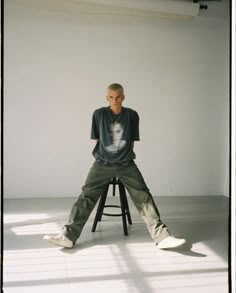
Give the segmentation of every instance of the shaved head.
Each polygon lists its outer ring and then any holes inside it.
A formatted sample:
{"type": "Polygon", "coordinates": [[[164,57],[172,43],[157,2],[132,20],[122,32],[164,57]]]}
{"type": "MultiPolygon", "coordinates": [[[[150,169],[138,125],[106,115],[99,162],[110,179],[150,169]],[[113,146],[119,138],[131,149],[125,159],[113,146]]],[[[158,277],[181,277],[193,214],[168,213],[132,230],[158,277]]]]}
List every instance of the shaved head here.
{"type": "Polygon", "coordinates": [[[123,94],[124,93],[124,89],[123,89],[122,85],[121,85],[117,83],[112,83],[114,84],[110,84],[107,89],[109,91],[118,91],[122,93],[123,94]]]}

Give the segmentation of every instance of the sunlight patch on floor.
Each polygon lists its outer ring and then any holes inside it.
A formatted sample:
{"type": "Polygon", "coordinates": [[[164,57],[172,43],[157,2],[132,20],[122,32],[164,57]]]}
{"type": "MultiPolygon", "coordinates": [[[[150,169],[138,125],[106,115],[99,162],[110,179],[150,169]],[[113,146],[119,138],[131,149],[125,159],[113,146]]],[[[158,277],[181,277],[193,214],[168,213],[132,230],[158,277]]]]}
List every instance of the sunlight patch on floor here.
{"type": "Polygon", "coordinates": [[[4,217],[4,224],[7,224],[16,223],[28,221],[35,220],[39,220],[50,219],[51,217],[47,214],[39,213],[41,214],[29,214],[25,213],[23,214],[5,214],[4,217]]]}
{"type": "Polygon", "coordinates": [[[17,235],[37,235],[54,234],[61,233],[61,226],[58,225],[58,222],[48,222],[50,223],[37,224],[33,225],[29,225],[14,227],[10,229],[13,232],[17,235]]]}
{"type": "Polygon", "coordinates": [[[146,279],[152,292],[156,292],[156,290],[160,293],[172,292],[177,293],[197,293],[201,292],[228,293],[227,284],[228,281],[225,272],[219,273],[214,273],[211,272],[207,273],[202,273],[188,275],[168,276],[162,276],[158,278],[155,277],[146,279]]]}
{"type": "Polygon", "coordinates": [[[54,288],[58,288],[57,293],[66,288],[73,290],[79,289],[80,291],[87,292],[92,289],[98,292],[140,292],[140,288],[145,291],[152,292],[156,290],[161,293],[172,292],[175,288],[175,292],[180,293],[189,292],[193,293],[197,292],[194,288],[198,288],[198,292],[201,288],[205,291],[208,287],[215,288],[214,292],[224,293],[227,287],[227,263],[214,253],[203,243],[198,243],[194,245],[194,250],[206,254],[206,257],[194,257],[186,255],[180,252],[160,250],[151,243],[129,243],[106,245],[97,245],[79,250],[64,250],[58,247],[45,249],[33,249],[5,251],[4,258],[5,262],[4,267],[4,281],[7,289],[13,287],[17,290],[23,290],[23,292],[30,292],[30,287],[33,292],[48,292],[44,289],[54,288]]]}
{"type": "Polygon", "coordinates": [[[136,259],[136,265],[141,268],[145,268],[145,272],[160,272],[161,274],[171,272],[178,274],[186,272],[188,274],[191,270],[196,273],[201,273],[201,270],[205,270],[214,268],[215,271],[216,269],[223,270],[227,270],[227,262],[219,256],[209,249],[209,247],[203,243],[196,243],[192,248],[193,254],[186,255],[183,249],[182,252],[180,247],[177,251],[165,250],[159,250],[157,247],[155,251],[156,257],[154,255],[152,247],[146,248],[151,244],[145,243],[142,244],[138,243],[126,244],[127,254],[130,259],[136,259]],[[194,251],[197,254],[194,257],[194,251]],[[201,254],[202,256],[197,255],[201,254]]]}

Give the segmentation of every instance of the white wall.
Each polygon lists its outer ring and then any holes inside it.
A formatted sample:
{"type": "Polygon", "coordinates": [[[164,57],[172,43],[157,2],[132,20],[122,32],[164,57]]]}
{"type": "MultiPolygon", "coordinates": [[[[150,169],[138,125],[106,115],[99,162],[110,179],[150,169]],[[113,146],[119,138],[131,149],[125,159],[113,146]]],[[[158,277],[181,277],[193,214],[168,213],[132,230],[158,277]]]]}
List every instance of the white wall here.
{"type": "Polygon", "coordinates": [[[58,6],[50,6],[50,2],[30,1],[13,1],[5,1],[5,14],[4,123],[4,180],[5,197],[37,197],[78,196],[93,159],[91,152],[94,145],[89,138],[92,111],[99,107],[106,106],[105,96],[107,85],[113,82],[122,83],[126,91],[126,100],[124,105],[139,111],[140,119],[141,142],[136,144],[137,163],[153,195],[222,195],[227,193],[227,158],[228,104],[229,95],[228,88],[228,24],[226,20],[200,17],[190,20],[173,20],[143,17],[96,15],[79,13],[75,2],[58,1],[58,6]]]}

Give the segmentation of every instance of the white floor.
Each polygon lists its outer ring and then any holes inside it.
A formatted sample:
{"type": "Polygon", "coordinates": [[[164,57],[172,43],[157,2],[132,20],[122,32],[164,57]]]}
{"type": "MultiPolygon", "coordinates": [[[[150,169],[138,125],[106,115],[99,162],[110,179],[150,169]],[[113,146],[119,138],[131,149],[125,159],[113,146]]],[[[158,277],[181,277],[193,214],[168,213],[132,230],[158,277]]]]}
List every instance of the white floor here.
{"type": "MultiPolygon", "coordinates": [[[[180,249],[164,251],[157,248],[152,241],[142,220],[135,209],[132,202],[129,202],[133,223],[129,228],[129,235],[124,237],[121,219],[104,216],[95,233],[90,233],[95,210],[91,215],[75,248],[67,249],[51,246],[41,238],[44,234],[60,232],[63,225],[67,220],[72,205],[76,199],[72,198],[62,199],[9,199],[4,202],[4,280],[3,288],[5,293],[27,293],[86,292],[133,293],[224,293],[228,292],[228,199],[224,197],[156,197],[155,201],[161,213],[163,222],[165,222],[174,236],[187,238],[187,244],[180,249]]],[[[118,201],[116,197],[109,197],[110,202],[118,201]]]]}

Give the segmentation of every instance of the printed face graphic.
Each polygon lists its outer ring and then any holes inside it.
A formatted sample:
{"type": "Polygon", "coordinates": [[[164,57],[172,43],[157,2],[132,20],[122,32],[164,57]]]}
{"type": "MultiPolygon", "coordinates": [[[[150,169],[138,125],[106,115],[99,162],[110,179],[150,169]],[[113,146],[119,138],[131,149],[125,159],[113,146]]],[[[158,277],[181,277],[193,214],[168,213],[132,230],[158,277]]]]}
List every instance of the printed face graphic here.
{"type": "Polygon", "coordinates": [[[106,150],[113,153],[116,153],[123,148],[126,144],[126,140],[122,140],[122,138],[124,130],[121,124],[120,123],[116,123],[111,125],[111,129],[113,142],[111,145],[106,147],[106,150]]]}
{"type": "Polygon", "coordinates": [[[123,128],[121,124],[117,123],[113,124],[112,124],[111,128],[113,137],[113,144],[119,143],[120,139],[121,140],[123,133],[123,128]]]}

